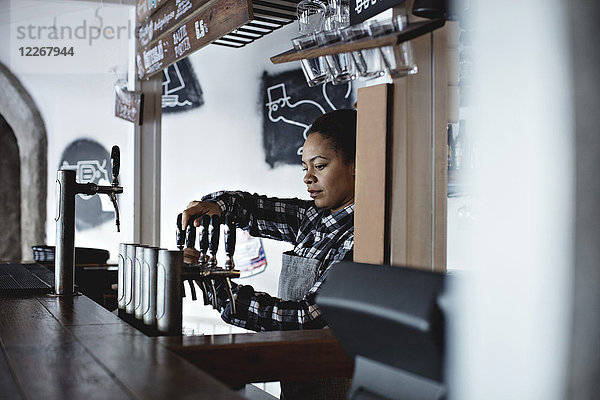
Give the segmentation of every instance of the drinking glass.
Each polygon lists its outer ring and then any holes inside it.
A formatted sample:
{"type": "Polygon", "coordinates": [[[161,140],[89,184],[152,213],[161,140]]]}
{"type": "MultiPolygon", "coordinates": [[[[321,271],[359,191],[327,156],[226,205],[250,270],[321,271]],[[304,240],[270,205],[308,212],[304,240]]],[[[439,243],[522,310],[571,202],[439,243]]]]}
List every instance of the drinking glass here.
{"type": "MultiPolygon", "coordinates": [[[[354,67],[350,53],[338,53],[340,54],[325,55],[325,59],[330,70],[333,84],[339,84],[356,79],[357,75],[356,69],[354,67]]],[[[339,28],[334,30],[321,32],[316,35],[317,42],[323,46],[337,43],[342,41],[341,31],[339,28]]]]}
{"type": "MultiPolygon", "coordinates": [[[[417,73],[418,69],[413,57],[412,46],[410,42],[404,42],[396,46],[386,46],[379,48],[384,65],[387,72],[392,78],[398,78],[417,73]]],[[[406,15],[399,15],[390,20],[380,21],[374,22],[368,26],[373,37],[377,37],[389,35],[394,33],[401,32],[407,25],[407,19],[406,15]]]]}
{"type": "Polygon", "coordinates": [[[325,30],[329,30],[340,29],[350,26],[350,17],[349,0],[328,0],[328,9],[325,30]]]}
{"type": "Polygon", "coordinates": [[[324,25],[327,12],[327,8],[325,4],[319,0],[301,0],[296,7],[300,34],[304,35],[318,32],[322,30],[324,25]]]}
{"type": "MultiPolygon", "coordinates": [[[[321,56],[319,57],[306,59],[302,59],[301,62],[302,69],[309,87],[312,87],[326,82],[331,76],[329,72],[325,58],[321,56]]],[[[292,39],[293,46],[295,50],[303,50],[318,46],[315,34],[308,34],[298,37],[292,39]]]]}
{"type": "MultiPolygon", "coordinates": [[[[379,49],[375,48],[369,48],[350,52],[358,74],[361,78],[370,79],[379,77],[385,74],[385,68],[379,49]]],[[[341,31],[342,38],[347,42],[353,42],[370,37],[370,33],[367,25],[359,24],[360,25],[349,26],[341,31]]]]}

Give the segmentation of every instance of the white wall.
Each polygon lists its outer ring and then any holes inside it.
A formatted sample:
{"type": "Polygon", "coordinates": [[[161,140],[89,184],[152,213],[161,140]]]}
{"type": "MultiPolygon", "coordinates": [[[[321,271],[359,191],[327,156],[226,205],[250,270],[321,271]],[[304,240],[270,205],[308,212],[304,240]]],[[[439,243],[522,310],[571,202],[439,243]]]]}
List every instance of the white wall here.
{"type": "MultiPolygon", "coordinates": [[[[132,234],[133,200],[132,193],[126,189],[133,187],[131,179],[132,143],[133,126],[128,122],[114,117],[114,87],[117,77],[113,69],[124,79],[128,63],[127,54],[128,38],[124,33],[120,39],[101,38],[90,40],[89,26],[115,27],[127,26],[130,7],[103,5],[99,3],[27,0],[0,0],[0,32],[4,38],[10,38],[10,46],[1,46],[0,59],[16,76],[27,90],[36,104],[44,121],[48,139],[48,153],[47,244],[55,245],[55,180],[62,152],[74,140],[84,138],[92,139],[110,151],[113,144],[120,145],[122,158],[121,183],[126,190],[119,200],[123,231],[118,235],[113,220],[94,229],[76,233],[76,246],[108,249],[114,261],[118,252],[118,243],[130,241],[132,234]],[[26,46],[44,46],[73,47],[74,56],[22,57],[18,48],[26,46]],[[85,35],[80,31],[82,38],[62,36],[57,39],[48,39],[48,26],[75,28],[86,25],[85,35]],[[19,36],[19,27],[24,27],[26,35],[19,36]],[[29,26],[33,27],[29,35],[29,26]]],[[[32,259],[31,254],[22,257],[32,259]]]]}

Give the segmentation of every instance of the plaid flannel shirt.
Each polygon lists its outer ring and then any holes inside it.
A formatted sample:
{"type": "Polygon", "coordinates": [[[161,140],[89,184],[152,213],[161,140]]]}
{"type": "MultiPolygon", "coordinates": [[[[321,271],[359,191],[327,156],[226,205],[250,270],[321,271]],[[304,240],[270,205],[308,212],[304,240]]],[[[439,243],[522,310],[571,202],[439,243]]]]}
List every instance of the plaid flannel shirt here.
{"type": "Polygon", "coordinates": [[[248,231],[253,236],[268,238],[290,242],[294,245],[294,253],[302,257],[318,259],[321,263],[318,280],[301,301],[285,301],[261,292],[256,292],[250,285],[234,285],[233,291],[236,304],[236,314],[232,313],[229,297],[223,284],[217,285],[217,302],[224,321],[253,331],[281,330],[318,329],[327,325],[315,303],[315,296],[319,287],[325,279],[330,266],[352,254],[354,239],[354,228],[353,221],[354,203],[335,213],[331,214],[329,210],[316,208],[314,201],[273,198],[237,191],[239,192],[219,192],[206,196],[201,200],[214,202],[222,209],[222,214],[234,216],[239,227],[248,231]]]}

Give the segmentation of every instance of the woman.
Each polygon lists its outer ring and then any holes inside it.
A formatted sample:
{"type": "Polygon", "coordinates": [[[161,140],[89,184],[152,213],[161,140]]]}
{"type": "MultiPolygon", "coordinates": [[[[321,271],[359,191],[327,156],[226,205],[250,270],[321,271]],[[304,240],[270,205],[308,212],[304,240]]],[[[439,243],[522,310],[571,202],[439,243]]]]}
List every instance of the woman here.
{"type": "MultiPolygon", "coordinates": [[[[284,253],[277,298],[255,290],[249,285],[236,285],[233,289],[237,312],[232,314],[226,289],[222,284],[217,289],[217,302],[224,321],[254,331],[278,330],[319,329],[327,325],[315,302],[315,294],[327,275],[328,268],[334,263],[352,257],[354,234],[353,224],[356,138],[356,110],[337,110],[321,116],[315,120],[310,129],[303,147],[302,166],[305,173],[303,180],[312,200],[270,198],[244,192],[219,192],[206,196],[200,201],[192,201],[182,215],[182,223],[184,230],[190,217],[195,215],[212,214],[233,216],[239,226],[255,236],[287,241],[295,246],[293,251],[284,253]]],[[[330,381],[307,389],[307,385],[282,385],[282,399],[342,398],[348,380],[341,382],[342,390],[330,381]]],[[[195,218],[194,225],[198,225],[200,220],[195,218]]]]}

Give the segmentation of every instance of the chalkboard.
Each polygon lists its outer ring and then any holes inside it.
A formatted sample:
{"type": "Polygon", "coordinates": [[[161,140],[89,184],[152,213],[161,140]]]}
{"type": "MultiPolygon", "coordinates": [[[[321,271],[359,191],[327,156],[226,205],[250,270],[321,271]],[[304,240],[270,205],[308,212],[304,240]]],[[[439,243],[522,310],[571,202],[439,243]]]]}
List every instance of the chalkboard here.
{"type": "Polygon", "coordinates": [[[176,113],[200,107],[204,104],[203,93],[189,60],[186,58],[175,63],[163,70],[162,113],[176,113]]]}
{"type": "MultiPolygon", "coordinates": [[[[76,171],[76,179],[78,183],[83,183],[92,182],[100,185],[109,186],[112,180],[110,158],[108,150],[98,143],[89,139],[78,139],[68,145],[62,154],[59,169],[71,169],[76,171]]],[[[81,231],[94,228],[103,223],[114,220],[114,208],[108,196],[106,195],[95,195],[91,196],[79,194],[76,199],[76,221],[75,219],[76,230],[81,231]]]]}
{"type": "Polygon", "coordinates": [[[306,134],[312,123],[318,116],[333,110],[343,108],[352,108],[355,101],[355,91],[350,83],[338,85],[326,84],[314,87],[309,87],[301,70],[299,69],[271,75],[265,71],[262,76],[261,97],[263,101],[263,144],[267,163],[271,168],[286,164],[300,165],[302,146],[306,138],[306,134]]]}

